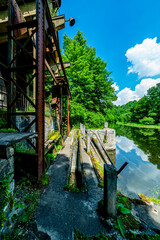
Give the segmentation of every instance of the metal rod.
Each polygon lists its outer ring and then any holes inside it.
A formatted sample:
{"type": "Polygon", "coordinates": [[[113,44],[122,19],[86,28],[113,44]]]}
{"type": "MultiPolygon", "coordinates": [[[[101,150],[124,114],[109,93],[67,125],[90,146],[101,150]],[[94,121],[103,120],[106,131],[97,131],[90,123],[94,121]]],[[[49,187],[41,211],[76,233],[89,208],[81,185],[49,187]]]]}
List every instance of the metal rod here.
{"type": "Polygon", "coordinates": [[[30,28],[37,27],[37,20],[33,20],[25,22],[24,22],[12,25],[9,23],[8,28],[9,31],[18,30],[16,29],[25,28],[30,28]]]}
{"type": "Polygon", "coordinates": [[[36,106],[25,93],[21,87],[11,78],[9,76],[9,80],[14,84],[15,84],[15,85],[21,92],[25,97],[31,104],[35,109],[36,107],[36,106]]]}
{"type": "Polygon", "coordinates": [[[125,162],[117,172],[117,177],[121,172],[128,164],[128,162],[125,162]]]}
{"type": "Polygon", "coordinates": [[[52,76],[56,83],[58,83],[54,75],[52,70],[49,65],[46,59],[45,60],[45,64],[51,75],[52,76]]]}

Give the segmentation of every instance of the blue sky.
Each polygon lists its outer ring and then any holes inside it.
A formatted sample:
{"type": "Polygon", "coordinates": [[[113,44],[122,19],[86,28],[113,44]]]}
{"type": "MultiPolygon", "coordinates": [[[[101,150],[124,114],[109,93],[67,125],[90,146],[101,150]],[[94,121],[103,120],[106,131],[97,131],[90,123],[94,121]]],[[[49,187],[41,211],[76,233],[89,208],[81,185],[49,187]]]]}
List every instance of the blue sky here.
{"type": "Polygon", "coordinates": [[[160,82],[160,19],[159,15],[160,7],[160,0],[104,0],[100,1],[92,0],[62,0],[62,4],[60,10],[60,14],[65,14],[66,20],[73,16],[76,20],[76,24],[71,28],[67,22],[65,29],[59,31],[60,40],[60,44],[62,44],[62,37],[65,32],[71,39],[76,35],[77,29],[81,30],[86,38],[89,46],[96,47],[97,56],[100,56],[108,64],[106,69],[112,72],[111,76],[116,87],[118,100],[115,104],[120,105],[132,100],[139,100],[147,91],[151,87],[160,82]]]}

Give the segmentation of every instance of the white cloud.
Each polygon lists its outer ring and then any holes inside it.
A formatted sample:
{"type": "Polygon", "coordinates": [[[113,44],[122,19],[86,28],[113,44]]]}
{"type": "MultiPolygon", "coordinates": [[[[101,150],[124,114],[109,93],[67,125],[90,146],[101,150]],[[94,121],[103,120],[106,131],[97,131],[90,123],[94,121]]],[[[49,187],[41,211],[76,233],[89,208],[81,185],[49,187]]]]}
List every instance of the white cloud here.
{"type": "Polygon", "coordinates": [[[114,91],[119,91],[119,85],[118,87],[117,83],[113,83],[115,84],[112,84],[112,87],[116,90],[114,91]]]}
{"type": "Polygon", "coordinates": [[[134,141],[122,136],[120,137],[117,136],[116,139],[117,146],[122,150],[127,153],[134,149],[135,149],[136,144],[135,146],[134,141]]]}
{"type": "Polygon", "coordinates": [[[144,161],[148,161],[148,155],[145,154],[142,150],[138,148],[136,144],[135,144],[133,140],[131,140],[123,136],[118,137],[117,135],[116,140],[117,146],[122,150],[127,153],[133,151],[131,150],[135,150],[137,155],[144,161]]]}
{"type": "Polygon", "coordinates": [[[152,39],[148,38],[143,41],[142,44],[137,44],[133,47],[127,50],[126,54],[127,60],[129,63],[130,61],[132,65],[129,67],[128,68],[128,73],[138,73],[138,75],[140,78],[145,77],[152,77],[157,75],[160,74],[160,43],[157,43],[157,37],[156,37],[152,39]]]}
{"type": "Polygon", "coordinates": [[[138,100],[143,97],[143,96],[147,94],[147,90],[152,87],[156,85],[158,83],[160,83],[160,78],[155,79],[149,78],[144,78],[146,79],[142,79],[140,83],[135,86],[135,90],[133,91],[129,88],[125,88],[118,93],[117,96],[118,98],[114,103],[116,106],[125,104],[130,101],[137,100],[138,100]]]}

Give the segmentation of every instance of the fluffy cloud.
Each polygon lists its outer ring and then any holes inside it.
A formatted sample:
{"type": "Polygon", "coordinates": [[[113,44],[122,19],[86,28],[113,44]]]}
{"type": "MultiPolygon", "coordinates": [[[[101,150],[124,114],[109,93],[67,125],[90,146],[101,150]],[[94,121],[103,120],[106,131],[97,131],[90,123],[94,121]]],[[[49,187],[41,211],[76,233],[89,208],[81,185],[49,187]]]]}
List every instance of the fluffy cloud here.
{"type": "Polygon", "coordinates": [[[118,93],[117,96],[118,97],[117,101],[114,102],[115,105],[121,105],[125,104],[130,101],[137,100],[138,100],[144,96],[145,95],[146,95],[148,89],[154,86],[158,83],[160,83],[160,78],[155,79],[149,78],[144,78],[146,79],[142,79],[140,83],[136,85],[135,90],[133,91],[129,88],[125,88],[118,93]]]}
{"type": "Polygon", "coordinates": [[[115,84],[112,84],[112,87],[116,90],[114,91],[119,91],[119,85],[118,87],[117,83],[113,83],[115,84]]]}
{"type": "Polygon", "coordinates": [[[143,41],[142,44],[137,44],[133,47],[127,50],[126,54],[127,60],[129,63],[130,61],[132,65],[129,67],[128,68],[128,73],[138,73],[138,75],[140,78],[145,77],[152,77],[157,75],[160,74],[160,43],[157,43],[157,37],[150,39],[148,38],[143,41]]]}

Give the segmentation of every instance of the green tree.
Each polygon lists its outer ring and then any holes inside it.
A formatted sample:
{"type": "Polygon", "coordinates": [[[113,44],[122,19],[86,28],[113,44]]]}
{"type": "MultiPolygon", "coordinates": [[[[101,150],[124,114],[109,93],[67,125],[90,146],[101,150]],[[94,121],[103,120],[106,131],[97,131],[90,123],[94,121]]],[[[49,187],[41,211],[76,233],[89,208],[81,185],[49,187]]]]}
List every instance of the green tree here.
{"type": "Polygon", "coordinates": [[[112,101],[116,100],[115,90],[112,86],[113,83],[110,77],[110,72],[108,72],[106,68],[107,64],[101,58],[96,56],[95,48],[89,47],[86,40],[83,35],[79,30],[76,35],[73,39],[70,38],[65,34],[63,38],[63,60],[71,62],[71,67],[68,69],[66,71],[69,82],[71,93],[72,98],[71,105],[71,121],[73,125],[81,121],[90,125],[95,126],[97,122],[101,125],[101,121],[97,119],[97,114],[101,114],[101,117],[104,122],[105,109],[113,107],[112,101]]]}
{"type": "Polygon", "coordinates": [[[154,119],[156,123],[160,122],[160,109],[159,111],[160,107],[160,83],[158,84],[154,87],[150,88],[147,93],[149,108],[148,116],[153,118],[154,119]]]}
{"type": "Polygon", "coordinates": [[[130,112],[131,110],[132,116],[132,122],[137,122],[138,124],[139,120],[141,120],[143,118],[148,116],[148,112],[149,108],[148,98],[145,96],[143,97],[132,106],[130,112]]]}

